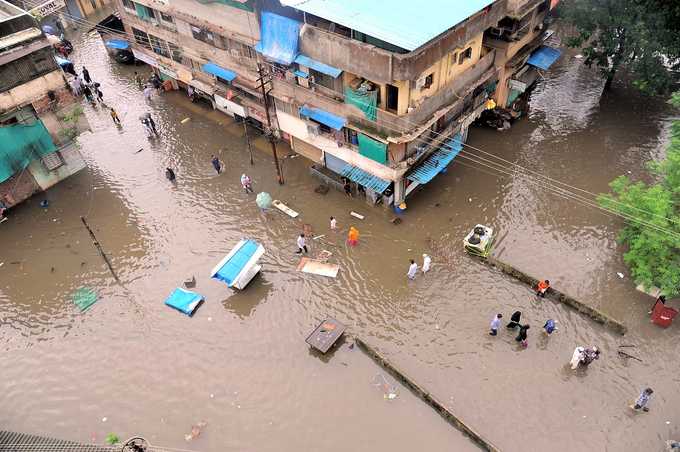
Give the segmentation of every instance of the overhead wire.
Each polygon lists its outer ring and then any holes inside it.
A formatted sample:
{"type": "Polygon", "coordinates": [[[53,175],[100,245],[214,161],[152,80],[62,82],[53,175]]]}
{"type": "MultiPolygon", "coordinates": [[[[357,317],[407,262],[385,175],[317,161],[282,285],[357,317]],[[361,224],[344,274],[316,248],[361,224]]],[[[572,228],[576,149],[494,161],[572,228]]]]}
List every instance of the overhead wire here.
{"type": "MultiPolygon", "coordinates": [[[[547,188],[554,194],[558,189],[560,193],[569,194],[569,198],[583,205],[595,208],[603,212],[607,212],[620,217],[626,220],[636,222],[644,226],[651,227],[655,230],[676,236],[680,236],[675,232],[649,222],[630,214],[609,209],[598,204],[595,199],[591,199],[568,190],[578,191],[597,198],[597,195],[584,189],[570,185],[508,160],[465,143],[461,143],[463,147],[466,147],[512,166],[520,170],[525,178],[533,177],[538,179],[542,179],[548,184],[547,188]]],[[[612,203],[638,211],[664,220],[670,223],[676,223],[676,221],[650,211],[612,199],[612,203]]],[[[499,163],[477,155],[467,153],[467,151],[461,150],[458,154],[464,158],[474,157],[478,159],[473,161],[478,164],[488,163],[500,165],[499,163]]],[[[398,133],[403,133],[406,131],[397,129],[398,125],[388,120],[381,121],[390,125],[387,129],[398,133]]],[[[284,69],[265,60],[264,64],[283,72],[292,74],[291,69],[284,69]]],[[[438,140],[419,137],[412,140],[430,145],[438,140]]],[[[133,34],[125,32],[124,35],[132,37],[137,43],[153,51],[153,46],[139,43],[133,34]]],[[[98,26],[92,22],[67,15],[72,19],[88,25],[98,26]]],[[[404,118],[400,120],[415,127],[422,126],[404,118]]],[[[443,133],[427,130],[423,132],[442,137],[443,133]]],[[[282,79],[283,82],[298,88],[297,85],[288,80],[282,79]]],[[[448,136],[439,140],[438,144],[443,145],[443,140],[450,140],[448,136]]],[[[499,171],[494,167],[488,164],[482,166],[499,171]]],[[[345,97],[343,93],[338,93],[341,97],[345,97]]],[[[543,188],[547,186],[536,185],[543,188]]],[[[120,34],[118,30],[112,30],[120,34]]]]}

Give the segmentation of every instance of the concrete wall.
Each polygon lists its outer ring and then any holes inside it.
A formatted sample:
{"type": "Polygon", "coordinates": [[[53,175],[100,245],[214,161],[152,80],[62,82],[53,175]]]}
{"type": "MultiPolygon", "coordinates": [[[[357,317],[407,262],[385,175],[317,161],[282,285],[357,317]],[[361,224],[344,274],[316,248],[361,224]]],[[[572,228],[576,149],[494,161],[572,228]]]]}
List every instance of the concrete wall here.
{"type": "Polygon", "coordinates": [[[338,146],[337,142],[325,136],[319,135],[310,135],[307,130],[307,126],[306,122],[291,115],[278,110],[277,115],[281,130],[295,138],[295,143],[299,140],[303,141],[309,145],[319,149],[324,153],[328,153],[344,161],[362,169],[384,180],[398,180],[403,176],[404,170],[398,170],[388,167],[361,155],[352,148],[347,146],[338,146]]]}
{"type": "Polygon", "coordinates": [[[183,21],[205,28],[219,34],[252,46],[260,40],[259,22],[255,13],[217,3],[202,4],[195,0],[173,0],[166,3],[153,0],[135,0],[136,2],[178,18],[183,21]]]}
{"type": "Polygon", "coordinates": [[[47,91],[52,91],[63,90],[66,86],[62,71],[58,70],[44,75],[7,91],[0,93],[0,112],[12,109],[16,107],[33,103],[33,101],[45,98],[47,91]]]}
{"type": "Polygon", "coordinates": [[[447,56],[453,50],[472,40],[486,29],[497,24],[506,14],[506,0],[499,0],[493,4],[488,12],[475,15],[457,27],[447,32],[439,38],[414,51],[404,54],[396,54],[373,46],[313,27],[307,24],[303,26],[300,41],[300,46],[302,53],[330,65],[359,75],[372,81],[383,83],[391,83],[396,80],[405,80],[414,81],[425,71],[447,56]]]}
{"type": "Polygon", "coordinates": [[[29,171],[21,171],[0,184],[0,198],[9,208],[19,203],[41,190],[39,186],[29,171]]]}
{"type": "Polygon", "coordinates": [[[37,184],[42,190],[46,190],[52,186],[86,168],[86,164],[82,156],[79,151],[77,144],[73,143],[63,148],[59,152],[65,164],[50,172],[43,164],[41,160],[35,160],[29,165],[28,170],[35,180],[37,184]]]}

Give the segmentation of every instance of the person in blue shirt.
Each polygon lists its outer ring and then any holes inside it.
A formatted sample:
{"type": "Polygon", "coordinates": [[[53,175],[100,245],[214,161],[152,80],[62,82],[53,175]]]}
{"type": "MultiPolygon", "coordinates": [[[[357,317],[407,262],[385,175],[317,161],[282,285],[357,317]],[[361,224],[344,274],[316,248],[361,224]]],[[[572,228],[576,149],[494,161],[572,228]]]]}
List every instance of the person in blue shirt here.
{"type": "Polygon", "coordinates": [[[632,407],[635,410],[641,410],[648,413],[649,409],[647,406],[648,402],[649,402],[654,391],[650,388],[647,388],[642,391],[632,407]]]}
{"type": "Polygon", "coordinates": [[[545,323],[543,327],[546,334],[550,335],[555,331],[557,330],[556,321],[552,319],[548,319],[545,323]]]}

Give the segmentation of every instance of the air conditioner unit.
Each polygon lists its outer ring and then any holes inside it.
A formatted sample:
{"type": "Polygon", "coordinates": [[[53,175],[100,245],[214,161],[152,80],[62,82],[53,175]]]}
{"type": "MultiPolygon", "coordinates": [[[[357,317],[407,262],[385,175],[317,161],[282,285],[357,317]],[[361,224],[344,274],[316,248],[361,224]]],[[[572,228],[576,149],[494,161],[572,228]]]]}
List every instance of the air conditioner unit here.
{"type": "Polygon", "coordinates": [[[318,136],[320,132],[320,128],[319,124],[311,122],[307,122],[307,131],[309,135],[318,136]]]}

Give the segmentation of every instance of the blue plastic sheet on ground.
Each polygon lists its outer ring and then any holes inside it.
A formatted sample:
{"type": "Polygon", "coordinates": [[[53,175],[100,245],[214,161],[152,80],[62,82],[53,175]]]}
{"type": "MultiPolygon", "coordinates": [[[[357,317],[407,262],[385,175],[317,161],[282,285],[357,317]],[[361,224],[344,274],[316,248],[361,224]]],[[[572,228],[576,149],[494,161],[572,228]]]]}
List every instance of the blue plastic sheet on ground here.
{"type": "Polygon", "coordinates": [[[178,310],[186,315],[191,316],[202,302],[205,298],[201,295],[181,288],[176,288],[165,301],[166,305],[178,310]]]}
{"type": "Polygon", "coordinates": [[[338,131],[342,129],[347,123],[347,119],[314,107],[302,106],[299,110],[300,115],[307,117],[338,131]]]}
{"type": "Polygon", "coordinates": [[[222,264],[212,276],[214,278],[226,282],[230,287],[243,270],[246,265],[257,251],[260,245],[253,240],[245,240],[241,245],[239,249],[234,252],[229,259],[222,263],[222,264]]]}
{"type": "Polygon", "coordinates": [[[284,65],[290,65],[294,60],[298,53],[298,48],[299,34],[302,24],[298,21],[269,12],[263,12],[261,16],[261,41],[255,46],[255,50],[271,60],[284,65]]]}

